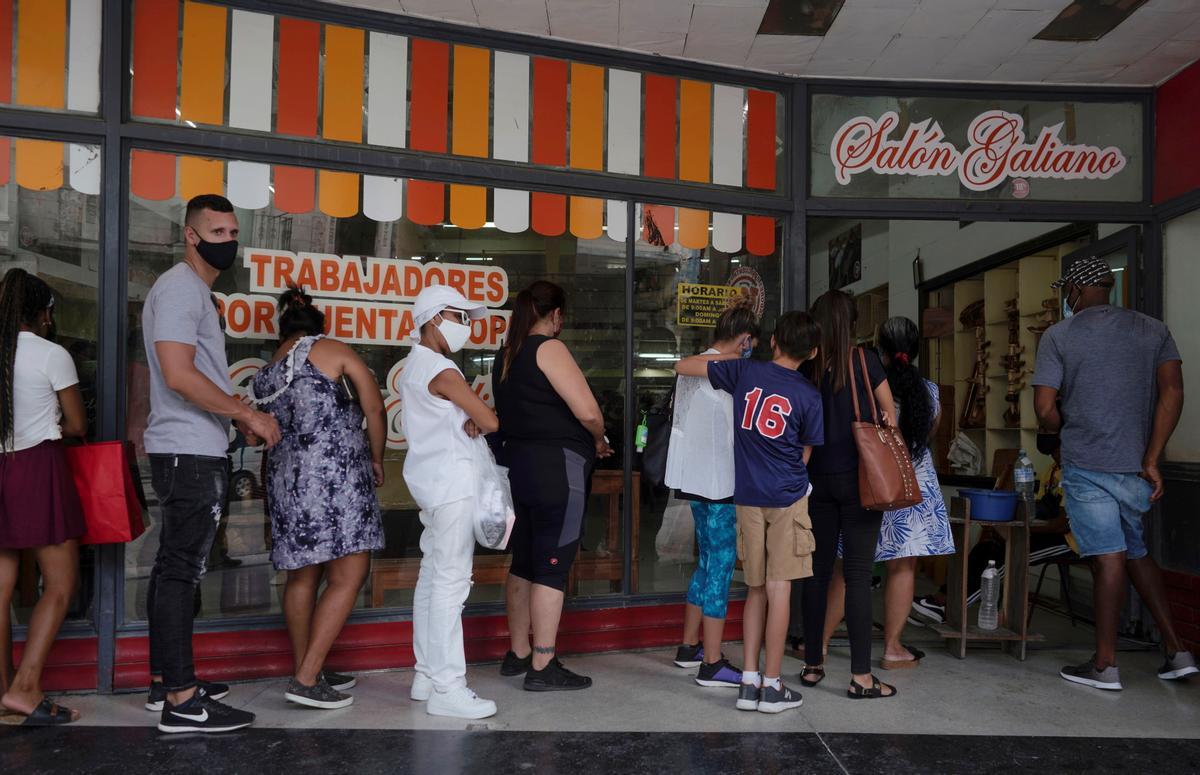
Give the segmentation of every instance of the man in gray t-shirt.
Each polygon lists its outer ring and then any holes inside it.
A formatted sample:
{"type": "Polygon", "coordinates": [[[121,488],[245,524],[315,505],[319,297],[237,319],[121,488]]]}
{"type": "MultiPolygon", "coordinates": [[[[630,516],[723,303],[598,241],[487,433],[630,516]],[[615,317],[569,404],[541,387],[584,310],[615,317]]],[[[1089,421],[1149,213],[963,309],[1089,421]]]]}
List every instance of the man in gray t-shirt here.
{"type": "Polygon", "coordinates": [[[1163,322],[1108,303],[1115,279],[1106,261],[1094,257],[1078,260],[1053,287],[1065,287],[1066,303],[1072,314],[1046,331],[1038,347],[1034,379],[1036,412],[1044,431],[1061,433],[1065,508],[1081,555],[1093,562],[1097,653],[1084,665],[1064,667],[1060,674],[1064,679],[1102,689],[1121,690],[1116,663],[1117,626],[1129,578],[1157,622],[1168,657],[1158,676],[1169,680],[1200,672],[1176,635],[1158,566],[1149,554],[1143,539],[1142,516],[1164,492],[1159,465],[1166,444],[1181,415],[1183,399],[1182,361],[1172,336],[1163,322]]]}
{"type": "Polygon", "coordinates": [[[146,707],[161,712],[158,728],[163,732],[221,732],[245,727],[254,722],[254,715],[219,703],[229,687],[197,681],[192,656],[193,600],[224,511],[229,475],[227,452],[230,419],[271,446],[281,438],[275,418],[249,407],[233,397],[220,321],[210,289],[220,272],[233,265],[237,252],[238,223],[230,201],[219,195],[201,195],[188,202],[184,225],[185,253],[183,262],[161,275],[148,294],[143,311],[143,328],[150,378],[151,411],[144,437],[161,514],[158,549],[147,592],[150,645],[151,690],[146,707]]]}

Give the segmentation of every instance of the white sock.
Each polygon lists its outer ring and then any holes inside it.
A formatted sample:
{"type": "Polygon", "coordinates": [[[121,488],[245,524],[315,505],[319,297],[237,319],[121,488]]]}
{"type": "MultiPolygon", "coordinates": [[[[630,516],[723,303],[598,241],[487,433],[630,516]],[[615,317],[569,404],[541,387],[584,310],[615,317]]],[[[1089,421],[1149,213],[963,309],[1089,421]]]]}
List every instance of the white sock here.
{"type": "Polygon", "coordinates": [[[762,685],[763,687],[770,686],[776,690],[780,690],[782,685],[780,677],[764,677],[762,685]]]}
{"type": "Polygon", "coordinates": [[[741,680],[743,684],[754,686],[761,686],[761,681],[762,681],[760,673],[756,671],[752,672],[743,670],[741,680]]]}

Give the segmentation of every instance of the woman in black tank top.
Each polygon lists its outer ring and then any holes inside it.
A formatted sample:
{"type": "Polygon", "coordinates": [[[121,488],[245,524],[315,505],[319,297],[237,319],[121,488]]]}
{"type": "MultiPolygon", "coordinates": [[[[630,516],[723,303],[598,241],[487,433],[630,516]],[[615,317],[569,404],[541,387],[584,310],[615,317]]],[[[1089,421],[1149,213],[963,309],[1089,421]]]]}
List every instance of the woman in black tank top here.
{"type": "Polygon", "coordinates": [[[581,538],[588,491],[595,459],[613,454],[605,438],[602,413],[584,377],[565,345],[555,337],[562,331],[565,296],[559,285],[539,280],[517,296],[506,345],[497,356],[493,374],[493,389],[517,519],[509,543],[513,557],[506,587],[506,606],[512,645],[501,667],[501,675],[525,675],[523,687],[534,692],[589,688],[592,679],[568,671],[555,657],[555,644],[567,577],[581,538]],[[532,624],[533,642],[527,637],[532,624]]]}

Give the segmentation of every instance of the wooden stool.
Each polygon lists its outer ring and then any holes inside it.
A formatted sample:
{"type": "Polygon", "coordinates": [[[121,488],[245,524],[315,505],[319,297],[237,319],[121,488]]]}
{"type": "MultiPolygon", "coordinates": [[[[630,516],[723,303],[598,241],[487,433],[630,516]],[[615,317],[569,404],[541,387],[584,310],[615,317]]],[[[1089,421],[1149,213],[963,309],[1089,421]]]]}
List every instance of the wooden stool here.
{"type": "MultiPolygon", "coordinates": [[[[593,471],[591,495],[603,497],[607,499],[605,549],[603,553],[592,551],[579,553],[568,578],[567,594],[576,595],[579,580],[609,580],[611,591],[620,593],[624,567],[621,539],[621,497],[624,492],[624,471],[607,469],[593,471]]],[[[631,551],[631,592],[637,592],[639,583],[639,573],[640,473],[634,471],[630,496],[632,518],[631,551]]]]}

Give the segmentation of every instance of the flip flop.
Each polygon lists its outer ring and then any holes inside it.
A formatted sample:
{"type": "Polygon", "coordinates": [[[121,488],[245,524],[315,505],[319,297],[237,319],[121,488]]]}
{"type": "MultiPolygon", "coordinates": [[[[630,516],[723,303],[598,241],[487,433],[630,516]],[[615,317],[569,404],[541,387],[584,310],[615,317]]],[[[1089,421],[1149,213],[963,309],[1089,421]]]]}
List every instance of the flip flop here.
{"type": "Polygon", "coordinates": [[[45,697],[30,714],[26,715],[18,713],[0,716],[0,723],[15,725],[35,727],[65,725],[73,722],[73,711],[65,706],[61,706],[45,697]]]}
{"type": "Polygon", "coordinates": [[[885,658],[881,659],[881,667],[886,670],[909,669],[918,667],[921,659],[925,657],[925,652],[917,648],[904,644],[900,644],[912,655],[912,659],[894,660],[890,660],[885,658]]]}

